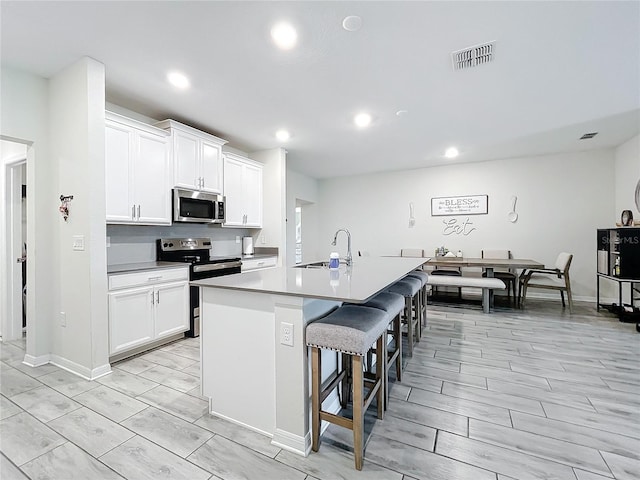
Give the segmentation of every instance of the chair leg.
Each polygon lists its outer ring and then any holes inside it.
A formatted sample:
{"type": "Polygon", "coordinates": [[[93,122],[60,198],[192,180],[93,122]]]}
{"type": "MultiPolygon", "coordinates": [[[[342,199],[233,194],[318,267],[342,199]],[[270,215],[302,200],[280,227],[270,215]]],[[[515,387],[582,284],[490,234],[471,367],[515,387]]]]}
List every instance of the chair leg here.
{"type": "Polygon", "coordinates": [[[377,411],[377,419],[383,419],[385,406],[388,402],[388,385],[386,369],[388,355],[387,354],[387,335],[386,331],[377,339],[377,351],[376,372],[376,381],[380,382],[376,395],[377,411]]]}
{"type": "Polygon", "coordinates": [[[521,285],[521,297],[520,302],[521,308],[524,308],[525,307],[526,299],[526,294],[527,288],[526,283],[521,285]]]}
{"type": "Polygon", "coordinates": [[[421,321],[422,316],[421,313],[421,307],[419,297],[420,293],[419,292],[413,297],[413,301],[415,312],[416,312],[415,317],[415,331],[416,343],[420,342],[422,324],[421,321]]]}
{"type": "Polygon", "coordinates": [[[321,423],[320,416],[321,404],[320,400],[321,396],[321,354],[320,349],[316,347],[312,347],[311,351],[312,371],[312,450],[317,452],[319,448],[320,438],[320,427],[321,423]]]}
{"type": "Polygon", "coordinates": [[[342,394],[340,400],[342,408],[346,408],[349,402],[351,394],[351,363],[348,355],[343,353],[341,356],[341,363],[343,369],[346,373],[342,380],[341,385],[342,385],[341,390],[342,394]]]}
{"type": "Polygon", "coordinates": [[[400,383],[402,380],[402,337],[401,324],[400,313],[394,321],[393,325],[394,335],[396,346],[397,351],[398,349],[398,356],[396,360],[396,380],[400,383]]]}
{"type": "Polygon", "coordinates": [[[565,303],[564,293],[561,289],[560,292],[561,298],[563,309],[566,306],[565,303]]]}
{"type": "Polygon", "coordinates": [[[405,297],[405,317],[407,324],[408,351],[408,354],[411,358],[413,354],[413,339],[414,331],[413,333],[412,314],[411,310],[412,308],[412,297],[405,297]]]}
{"type": "Polygon", "coordinates": [[[353,386],[353,428],[354,446],[355,468],[362,471],[363,461],[363,448],[364,444],[363,440],[364,430],[363,393],[364,388],[363,381],[363,368],[362,357],[357,355],[352,355],[353,386]]]}

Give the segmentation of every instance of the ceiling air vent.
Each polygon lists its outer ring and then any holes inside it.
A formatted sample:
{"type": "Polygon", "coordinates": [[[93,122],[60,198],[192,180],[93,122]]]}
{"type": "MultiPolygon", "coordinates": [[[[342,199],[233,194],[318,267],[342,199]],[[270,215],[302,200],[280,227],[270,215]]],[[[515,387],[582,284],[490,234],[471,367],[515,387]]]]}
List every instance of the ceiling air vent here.
{"type": "Polygon", "coordinates": [[[579,138],[581,140],[586,139],[590,139],[594,137],[599,133],[597,132],[590,132],[592,133],[587,133],[583,135],[583,136],[579,138]]]}
{"type": "Polygon", "coordinates": [[[451,54],[453,66],[454,70],[460,70],[473,67],[493,61],[495,52],[495,41],[491,41],[486,43],[470,47],[456,51],[451,54]]]}

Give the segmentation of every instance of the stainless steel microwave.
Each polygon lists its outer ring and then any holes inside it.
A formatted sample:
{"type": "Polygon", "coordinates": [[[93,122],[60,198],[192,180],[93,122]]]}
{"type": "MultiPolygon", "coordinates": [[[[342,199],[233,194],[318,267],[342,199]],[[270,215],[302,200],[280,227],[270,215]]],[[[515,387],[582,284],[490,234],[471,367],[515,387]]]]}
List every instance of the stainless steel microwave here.
{"type": "Polygon", "coordinates": [[[225,196],[192,190],[175,188],[173,191],[173,222],[180,222],[205,223],[223,223],[225,220],[225,196]]]}

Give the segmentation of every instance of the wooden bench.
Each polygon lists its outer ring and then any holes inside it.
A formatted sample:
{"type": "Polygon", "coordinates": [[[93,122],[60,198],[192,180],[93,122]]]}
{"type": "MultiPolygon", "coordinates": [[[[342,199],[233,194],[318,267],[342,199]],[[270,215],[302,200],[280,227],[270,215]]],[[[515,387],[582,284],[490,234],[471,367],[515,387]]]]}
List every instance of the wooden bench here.
{"type": "Polygon", "coordinates": [[[505,289],[506,287],[505,283],[500,279],[491,277],[483,277],[481,278],[475,277],[453,276],[439,275],[429,275],[427,285],[438,286],[467,287],[478,288],[482,288],[482,297],[483,313],[490,313],[490,292],[494,289],[505,289]]]}

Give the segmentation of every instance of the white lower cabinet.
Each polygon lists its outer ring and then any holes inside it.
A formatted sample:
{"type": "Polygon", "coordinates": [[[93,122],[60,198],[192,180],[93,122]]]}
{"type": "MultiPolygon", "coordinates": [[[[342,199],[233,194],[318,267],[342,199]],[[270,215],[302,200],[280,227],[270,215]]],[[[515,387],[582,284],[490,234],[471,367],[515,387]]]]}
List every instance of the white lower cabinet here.
{"type": "Polygon", "coordinates": [[[150,270],[142,272],[118,274],[109,276],[108,306],[109,310],[109,355],[118,354],[188,330],[189,326],[189,297],[188,268],[162,270],[150,270]]]}
{"type": "Polygon", "coordinates": [[[125,351],[152,341],[154,333],[154,289],[150,287],[129,289],[114,293],[109,293],[109,320],[110,342],[110,355],[125,351]]]}
{"type": "Polygon", "coordinates": [[[183,332],[189,329],[188,308],[189,310],[189,286],[187,281],[155,287],[155,294],[156,298],[155,309],[154,338],[157,339],[183,332]]]}

